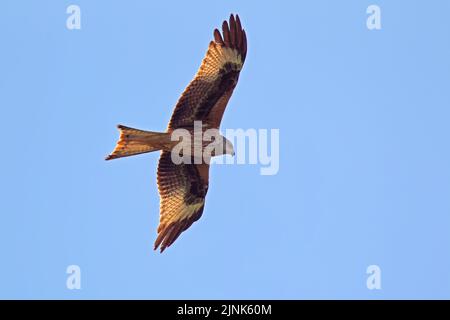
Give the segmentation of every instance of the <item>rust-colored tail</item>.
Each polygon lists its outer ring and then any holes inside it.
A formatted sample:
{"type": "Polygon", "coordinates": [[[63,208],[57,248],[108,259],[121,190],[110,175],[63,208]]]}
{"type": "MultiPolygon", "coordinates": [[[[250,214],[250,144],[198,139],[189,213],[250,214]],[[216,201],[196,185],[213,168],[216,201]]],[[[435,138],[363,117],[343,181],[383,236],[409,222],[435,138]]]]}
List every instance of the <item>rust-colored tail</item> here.
{"type": "Polygon", "coordinates": [[[150,152],[163,149],[169,146],[170,142],[170,136],[168,133],[154,132],[141,130],[128,127],[121,125],[117,125],[120,132],[120,136],[115,148],[112,153],[105,158],[105,160],[109,160],[124,157],[150,152]]]}

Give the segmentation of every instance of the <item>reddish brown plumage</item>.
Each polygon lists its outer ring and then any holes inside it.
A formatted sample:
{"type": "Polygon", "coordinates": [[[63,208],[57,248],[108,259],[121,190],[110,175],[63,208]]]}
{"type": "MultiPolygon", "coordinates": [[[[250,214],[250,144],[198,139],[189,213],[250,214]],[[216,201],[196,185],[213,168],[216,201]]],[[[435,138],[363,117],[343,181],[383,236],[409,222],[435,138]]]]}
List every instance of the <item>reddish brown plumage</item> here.
{"type": "Polygon", "coordinates": [[[217,29],[215,29],[214,32],[214,36],[215,42],[221,45],[224,45],[224,43],[221,35],[219,30],[217,29]]]}
{"type": "Polygon", "coordinates": [[[213,108],[225,109],[228,99],[220,99],[224,96],[231,96],[234,88],[238,80],[240,72],[244,63],[247,51],[246,37],[245,32],[242,28],[239,17],[230,15],[230,25],[224,20],[222,27],[222,36],[216,28],[213,33],[215,39],[210,44],[206,55],[195,77],[187,87],[177,102],[168,127],[169,130],[175,129],[179,127],[192,127],[195,120],[206,121],[210,127],[218,128],[222,119],[223,112],[214,112],[213,108]],[[224,65],[220,65],[214,57],[219,55],[225,61],[229,62],[224,65]],[[231,56],[227,55],[226,49],[232,49],[231,56]],[[216,117],[208,117],[211,110],[216,117]],[[225,59],[233,57],[235,61],[225,59]]]}
{"type": "Polygon", "coordinates": [[[197,73],[178,100],[167,128],[167,133],[154,133],[126,127],[119,127],[121,134],[117,147],[107,159],[112,159],[157,150],[162,150],[158,165],[157,179],[160,196],[160,223],[157,230],[158,235],[154,245],[155,250],[160,247],[161,253],[174,242],[180,235],[184,231],[200,218],[203,212],[205,200],[209,182],[209,165],[205,163],[199,164],[174,164],[171,158],[171,152],[167,142],[167,135],[177,128],[193,129],[195,120],[201,121],[209,128],[219,128],[226,107],[236,85],[247,54],[246,36],[238,16],[231,15],[229,21],[224,21],[222,25],[222,35],[217,28],[213,33],[214,41],[210,42],[207,53],[197,73]],[[158,134],[162,135],[156,140],[151,140],[158,134]]]}
{"type": "MultiPolygon", "coordinates": [[[[219,128],[226,106],[237,83],[247,52],[246,36],[238,16],[231,15],[229,21],[224,21],[222,25],[222,36],[216,28],[213,33],[214,41],[210,43],[206,56],[203,60],[199,70],[178,101],[168,126],[169,131],[182,127],[192,129],[195,121],[200,120],[210,128],[219,128]],[[222,65],[216,61],[221,59],[222,65]]],[[[175,165],[170,161],[167,153],[163,152],[160,159],[158,169],[158,182],[161,199],[160,218],[160,225],[158,229],[158,236],[155,242],[155,249],[161,246],[161,252],[173,243],[184,230],[201,217],[204,206],[204,201],[208,187],[208,179],[209,165],[205,164],[198,165],[192,164],[175,165]],[[187,218],[183,214],[191,205],[194,209],[187,218]],[[184,195],[182,201],[180,194],[184,195]]]]}
{"type": "Polygon", "coordinates": [[[171,158],[171,152],[162,152],[158,166],[157,176],[159,192],[161,197],[160,208],[160,224],[158,227],[158,236],[155,242],[154,248],[156,249],[161,245],[161,253],[175,241],[181,233],[189,227],[192,223],[200,218],[203,212],[204,202],[208,187],[208,164],[202,164],[197,165],[191,164],[174,164],[171,158]]]}

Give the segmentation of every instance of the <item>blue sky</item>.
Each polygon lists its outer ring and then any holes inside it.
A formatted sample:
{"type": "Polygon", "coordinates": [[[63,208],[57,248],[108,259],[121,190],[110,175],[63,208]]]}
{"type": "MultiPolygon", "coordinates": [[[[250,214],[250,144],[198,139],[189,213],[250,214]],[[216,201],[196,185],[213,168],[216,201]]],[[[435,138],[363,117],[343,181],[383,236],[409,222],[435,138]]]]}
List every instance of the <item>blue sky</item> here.
{"type": "Polygon", "coordinates": [[[0,298],[148,298],[152,299],[191,298],[337,299],[450,298],[450,89],[449,1],[205,1],[2,1],[0,13],[0,100],[3,136],[0,163],[0,243],[2,255],[0,266],[0,298]],[[159,200],[156,184],[157,153],[109,162],[103,160],[115,145],[118,123],[150,130],[164,130],[179,95],[196,72],[213,32],[231,12],[239,13],[248,36],[249,48],[246,64],[222,122],[222,128],[275,128],[280,130],[280,170],[276,176],[261,176],[257,165],[213,166],[204,215],[162,255],[152,250],[159,217],[159,200]],[[366,26],[366,8],[373,3],[381,7],[382,30],[369,31],[366,26]],[[73,3],[81,7],[81,30],[66,29],[66,7],[73,3]],[[66,266],[74,264],[81,267],[81,290],[66,289],[66,266]],[[381,268],[381,290],[366,289],[366,267],[376,264],[381,268]]]}

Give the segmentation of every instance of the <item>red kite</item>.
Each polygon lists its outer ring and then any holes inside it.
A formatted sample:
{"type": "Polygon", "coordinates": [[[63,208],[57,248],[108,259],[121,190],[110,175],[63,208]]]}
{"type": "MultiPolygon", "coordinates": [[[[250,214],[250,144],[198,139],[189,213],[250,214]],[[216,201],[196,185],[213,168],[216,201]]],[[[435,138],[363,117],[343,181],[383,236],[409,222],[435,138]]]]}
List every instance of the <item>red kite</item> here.
{"type": "MultiPolygon", "coordinates": [[[[194,128],[194,121],[202,121],[202,130],[213,129],[219,129],[224,111],[236,85],[246,57],[247,49],[246,34],[241,25],[239,17],[231,15],[229,21],[224,21],[222,27],[222,34],[215,28],[214,33],[214,41],[210,42],[206,55],[197,73],[180,97],[175,107],[166,132],[154,132],[135,129],[119,125],[120,137],[114,150],[106,159],[107,160],[160,150],[161,154],[158,166],[157,179],[160,196],[160,222],[157,230],[158,235],[154,245],[155,250],[159,247],[162,252],[173,243],[179,236],[184,231],[200,218],[203,212],[209,181],[209,162],[200,164],[190,163],[175,164],[172,160],[171,153],[177,141],[172,141],[171,136],[174,130],[182,128],[192,132],[194,128]]],[[[223,154],[234,154],[232,145],[224,136],[220,141],[220,152],[216,152],[213,156],[223,154]]]]}

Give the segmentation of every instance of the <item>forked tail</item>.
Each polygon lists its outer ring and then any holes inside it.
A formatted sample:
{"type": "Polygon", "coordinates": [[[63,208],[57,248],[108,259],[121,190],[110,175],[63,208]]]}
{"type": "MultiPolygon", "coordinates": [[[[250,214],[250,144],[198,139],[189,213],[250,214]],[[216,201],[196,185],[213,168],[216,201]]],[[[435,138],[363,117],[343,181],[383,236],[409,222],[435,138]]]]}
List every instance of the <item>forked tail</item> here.
{"type": "Polygon", "coordinates": [[[154,132],[141,130],[128,127],[121,125],[117,125],[120,132],[120,136],[115,148],[112,153],[105,158],[105,160],[109,160],[124,157],[155,151],[170,147],[170,136],[168,133],[154,132]]]}

